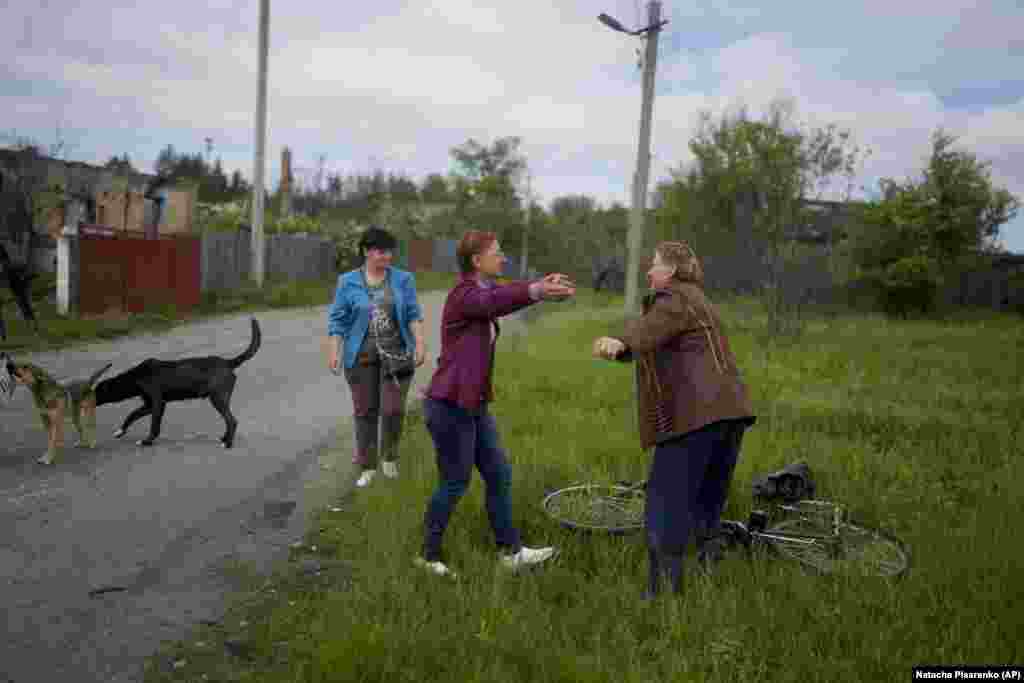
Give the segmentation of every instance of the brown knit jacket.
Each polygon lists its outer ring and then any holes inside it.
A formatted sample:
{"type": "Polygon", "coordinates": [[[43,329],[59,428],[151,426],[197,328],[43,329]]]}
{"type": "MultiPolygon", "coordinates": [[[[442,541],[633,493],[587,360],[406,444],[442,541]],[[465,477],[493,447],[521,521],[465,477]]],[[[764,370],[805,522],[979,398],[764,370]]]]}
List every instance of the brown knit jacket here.
{"type": "Polygon", "coordinates": [[[755,420],[746,387],[741,378],[719,316],[697,283],[673,281],[666,289],[654,291],[644,298],[642,317],[626,322],[624,334],[616,337],[628,347],[616,358],[623,361],[636,360],[640,436],[642,448],[646,449],[720,420],[746,418],[751,424],[755,420]]]}

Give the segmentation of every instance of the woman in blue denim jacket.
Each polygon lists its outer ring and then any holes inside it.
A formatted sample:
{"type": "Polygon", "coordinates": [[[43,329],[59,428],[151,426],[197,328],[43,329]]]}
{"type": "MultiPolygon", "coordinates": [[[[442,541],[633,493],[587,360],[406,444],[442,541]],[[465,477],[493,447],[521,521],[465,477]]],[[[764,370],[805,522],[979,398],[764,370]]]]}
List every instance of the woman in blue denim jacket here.
{"type": "Polygon", "coordinates": [[[360,237],[359,248],[365,265],[339,276],[334,301],[328,311],[329,363],[332,372],[343,371],[350,388],[353,403],[356,443],[354,461],[361,469],[357,487],[368,486],[375,476],[379,449],[384,476],[397,477],[398,447],[401,435],[406,399],[415,369],[424,363],[426,355],[422,312],[418,302],[414,275],[390,265],[397,240],[388,231],[372,226],[360,237]],[[405,372],[389,375],[388,370],[405,365],[405,372]],[[381,443],[378,449],[378,428],[381,443]],[[412,363],[402,361],[411,357],[412,363]]]}

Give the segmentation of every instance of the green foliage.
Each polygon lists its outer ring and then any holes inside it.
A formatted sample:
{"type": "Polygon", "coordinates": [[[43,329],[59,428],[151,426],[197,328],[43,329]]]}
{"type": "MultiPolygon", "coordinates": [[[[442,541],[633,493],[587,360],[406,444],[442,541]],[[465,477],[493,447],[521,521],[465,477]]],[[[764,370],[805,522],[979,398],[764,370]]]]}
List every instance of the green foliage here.
{"type": "Polygon", "coordinates": [[[499,137],[492,145],[483,145],[471,138],[466,143],[452,148],[450,153],[458,169],[458,174],[475,181],[492,176],[502,177],[515,180],[526,168],[526,159],[518,152],[521,137],[499,137]]]}
{"type": "Polygon", "coordinates": [[[213,232],[232,232],[237,231],[244,225],[248,225],[250,221],[250,216],[245,203],[238,201],[234,202],[213,204],[199,201],[195,205],[194,224],[197,230],[201,232],[205,230],[213,232]]]}
{"type": "Polygon", "coordinates": [[[251,194],[252,186],[245,181],[240,172],[236,171],[229,178],[224,172],[221,160],[217,158],[212,164],[198,152],[194,154],[178,153],[170,143],[160,152],[154,165],[156,173],[175,182],[186,180],[192,181],[197,187],[199,201],[207,203],[217,203],[237,201],[251,194]]]}
{"type": "Polygon", "coordinates": [[[326,229],[325,225],[321,220],[307,216],[298,214],[294,214],[287,217],[277,217],[268,224],[268,232],[286,234],[304,233],[314,235],[321,235],[325,233],[326,229]]]}
{"type": "Polygon", "coordinates": [[[654,234],[658,240],[686,239],[706,261],[749,273],[745,286],[763,287],[769,313],[770,333],[798,330],[801,304],[812,288],[806,283],[809,276],[793,276],[800,271],[808,273],[792,244],[800,226],[808,224],[811,215],[804,209],[805,200],[819,198],[827,191],[841,189],[844,179],[847,198],[852,187],[852,178],[866,152],[853,143],[851,132],[831,125],[813,128],[797,123],[792,103],[777,99],[760,121],[752,119],[745,108],[716,120],[707,112],[702,113],[696,134],[688,145],[696,161],[687,168],[681,167],[672,172],[672,180],[659,185],[654,234]]]}
{"type": "Polygon", "coordinates": [[[860,212],[861,226],[853,235],[853,257],[866,278],[876,283],[883,308],[894,314],[904,314],[910,309],[934,311],[936,294],[943,274],[982,263],[1002,225],[1016,216],[1020,206],[1019,200],[1004,189],[993,187],[988,162],[981,162],[970,152],[953,149],[954,137],[939,129],[933,134],[931,155],[921,177],[900,182],[890,179],[881,180],[882,199],[866,204],[860,212]]]}
{"type": "Polygon", "coordinates": [[[126,153],[121,157],[114,155],[108,160],[104,166],[104,168],[113,170],[117,173],[132,174],[139,173],[132,164],[127,153],[126,153]]]}
{"type": "Polygon", "coordinates": [[[2,191],[0,195],[0,222],[4,223],[15,241],[20,241],[33,230],[34,226],[42,224],[51,210],[61,206],[66,197],[66,192],[69,188],[68,178],[51,178],[48,158],[58,158],[63,152],[63,142],[59,141],[47,149],[34,139],[10,133],[0,136],[6,144],[0,152],[0,171],[3,175],[2,191]]]}
{"type": "Polygon", "coordinates": [[[448,185],[443,175],[438,173],[427,174],[420,191],[421,196],[425,202],[432,203],[442,203],[450,201],[448,185]]]}
{"type": "Polygon", "coordinates": [[[906,315],[912,311],[928,314],[934,307],[936,294],[943,281],[940,266],[934,258],[923,253],[902,258],[888,265],[879,279],[881,290],[883,309],[889,315],[906,315]]]}
{"type": "Polygon", "coordinates": [[[690,239],[699,253],[729,253],[755,239],[777,248],[789,228],[800,222],[799,207],[804,199],[818,197],[841,179],[846,179],[848,188],[859,162],[867,153],[853,143],[851,133],[832,125],[816,128],[802,127],[795,122],[792,104],[776,100],[762,120],[752,120],[745,108],[715,120],[709,112],[702,112],[697,132],[688,145],[696,160],[688,167],[680,167],[672,171],[672,180],[658,186],[657,226],[661,239],[690,239]],[[754,234],[740,234],[746,226],[737,224],[737,214],[744,203],[753,210],[754,234]]]}

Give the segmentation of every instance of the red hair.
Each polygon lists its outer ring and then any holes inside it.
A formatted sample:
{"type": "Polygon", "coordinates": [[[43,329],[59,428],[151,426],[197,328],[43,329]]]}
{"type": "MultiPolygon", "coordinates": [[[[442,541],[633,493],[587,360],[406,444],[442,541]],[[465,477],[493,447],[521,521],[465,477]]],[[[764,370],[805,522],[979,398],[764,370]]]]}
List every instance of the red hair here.
{"type": "Polygon", "coordinates": [[[497,238],[496,233],[476,230],[471,230],[464,234],[457,247],[456,252],[458,263],[462,274],[472,274],[476,269],[472,261],[472,256],[485,252],[497,238]]]}

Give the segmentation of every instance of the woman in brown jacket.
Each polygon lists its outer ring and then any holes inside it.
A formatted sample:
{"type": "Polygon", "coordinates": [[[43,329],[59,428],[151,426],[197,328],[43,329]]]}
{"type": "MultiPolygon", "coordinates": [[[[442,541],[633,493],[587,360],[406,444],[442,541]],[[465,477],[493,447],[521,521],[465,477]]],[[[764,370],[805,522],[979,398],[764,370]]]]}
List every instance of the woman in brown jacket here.
{"type": "Polygon", "coordinates": [[[658,245],[647,278],[652,291],[644,298],[642,317],[626,323],[623,335],[600,338],[594,341],[594,356],[610,360],[636,360],[641,447],[655,449],[647,480],[645,519],[649,554],[648,598],[658,594],[663,576],[668,579],[673,590],[680,593],[684,554],[691,535],[695,537],[699,561],[707,568],[714,557],[710,541],[716,534],[745,429],[756,420],[719,316],[703,292],[703,271],[695,254],[685,242],[663,242],[658,245]]]}

